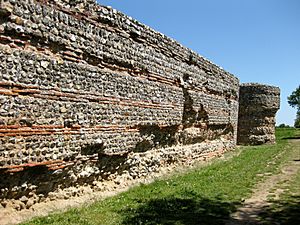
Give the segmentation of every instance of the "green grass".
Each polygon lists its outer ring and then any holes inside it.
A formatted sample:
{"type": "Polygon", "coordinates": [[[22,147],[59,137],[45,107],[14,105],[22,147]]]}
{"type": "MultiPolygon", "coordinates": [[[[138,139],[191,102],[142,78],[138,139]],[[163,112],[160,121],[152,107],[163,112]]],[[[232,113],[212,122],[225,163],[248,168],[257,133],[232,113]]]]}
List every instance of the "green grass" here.
{"type": "Polygon", "coordinates": [[[252,189],[256,183],[265,177],[257,175],[278,171],[278,167],[288,160],[288,154],[292,146],[287,141],[284,137],[294,137],[298,131],[294,129],[277,129],[277,145],[271,145],[252,147],[243,147],[237,150],[240,154],[226,160],[214,160],[210,165],[189,171],[183,174],[178,174],[166,179],[157,181],[149,185],[143,185],[133,188],[127,192],[118,195],[85,207],[70,210],[64,213],[51,215],[47,217],[39,218],[23,224],[55,224],[59,225],[72,224],[100,225],[111,224],[115,225],[120,224],[193,224],[222,224],[229,216],[241,203],[243,199],[249,197],[252,189]]]}

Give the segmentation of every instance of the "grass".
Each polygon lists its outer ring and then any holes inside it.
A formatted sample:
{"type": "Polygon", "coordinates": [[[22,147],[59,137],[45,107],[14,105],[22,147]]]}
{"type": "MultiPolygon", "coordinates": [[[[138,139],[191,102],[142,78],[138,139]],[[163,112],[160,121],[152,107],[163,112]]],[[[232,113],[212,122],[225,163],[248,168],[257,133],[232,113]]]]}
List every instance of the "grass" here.
{"type": "Polygon", "coordinates": [[[252,147],[243,147],[237,150],[240,154],[226,160],[216,160],[210,165],[189,171],[183,174],[178,174],[166,179],[160,180],[148,185],[141,185],[126,192],[85,207],[73,209],[63,213],[50,215],[49,217],[38,218],[24,224],[28,225],[39,224],[55,224],[59,225],[72,224],[98,225],[115,224],[129,225],[137,224],[224,224],[224,220],[229,218],[230,213],[234,212],[244,199],[251,195],[251,190],[257,182],[264,178],[264,176],[257,176],[262,174],[278,172],[278,168],[288,160],[288,156],[291,146],[284,138],[295,137],[297,130],[293,129],[277,129],[277,145],[271,145],[252,147]]]}

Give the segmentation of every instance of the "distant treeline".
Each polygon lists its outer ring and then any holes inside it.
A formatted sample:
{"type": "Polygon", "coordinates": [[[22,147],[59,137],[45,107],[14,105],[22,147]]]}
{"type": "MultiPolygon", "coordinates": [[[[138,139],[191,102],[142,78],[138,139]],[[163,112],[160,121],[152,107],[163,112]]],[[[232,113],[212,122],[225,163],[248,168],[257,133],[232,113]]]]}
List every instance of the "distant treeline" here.
{"type": "Polygon", "coordinates": [[[293,128],[293,126],[287,125],[283,123],[278,125],[277,124],[276,128],[293,128]]]}

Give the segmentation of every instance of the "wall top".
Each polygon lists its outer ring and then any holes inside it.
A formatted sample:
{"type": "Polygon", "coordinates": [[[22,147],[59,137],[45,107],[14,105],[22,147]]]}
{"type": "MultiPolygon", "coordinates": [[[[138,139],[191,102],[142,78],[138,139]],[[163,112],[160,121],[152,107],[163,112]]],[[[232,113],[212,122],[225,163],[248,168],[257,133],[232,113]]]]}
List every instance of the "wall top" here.
{"type": "MultiPolygon", "coordinates": [[[[80,14],[81,18],[87,18],[88,21],[93,21],[97,23],[101,23],[108,26],[127,31],[137,37],[138,41],[149,39],[149,35],[151,36],[156,35],[155,40],[158,40],[160,42],[166,42],[169,47],[173,49],[178,49],[177,52],[183,52],[183,54],[189,55],[189,59],[186,60],[192,62],[190,63],[196,64],[203,63],[211,65],[207,70],[214,70],[213,73],[219,72],[227,75],[235,80],[234,83],[239,83],[238,78],[232,74],[226,71],[221,67],[190,49],[182,45],[175,40],[158,31],[157,31],[127,15],[109,6],[105,6],[101,5],[95,0],[33,0],[44,4],[50,4],[58,6],[65,9],[71,13],[80,14]]],[[[173,54],[173,51],[167,54],[173,54]]],[[[155,42],[150,44],[156,44],[155,42]]],[[[168,52],[168,49],[164,50],[168,52]]]]}
{"type": "Polygon", "coordinates": [[[52,2],[56,4],[57,5],[67,8],[74,8],[79,10],[80,11],[88,10],[90,8],[96,5],[96,0],[51,0],[48,2],[52,2]]]}
{"type": "Polygon", "coordinates": [[[280,94],[280,88],[275,86],[268,85],[256,83],[244,83],[240,84],[241,91],[245,90],[243,91],[251,90],[252,93],[262,93],[268,94],[266,93],[272,93],[278,95],[280,94]]]}

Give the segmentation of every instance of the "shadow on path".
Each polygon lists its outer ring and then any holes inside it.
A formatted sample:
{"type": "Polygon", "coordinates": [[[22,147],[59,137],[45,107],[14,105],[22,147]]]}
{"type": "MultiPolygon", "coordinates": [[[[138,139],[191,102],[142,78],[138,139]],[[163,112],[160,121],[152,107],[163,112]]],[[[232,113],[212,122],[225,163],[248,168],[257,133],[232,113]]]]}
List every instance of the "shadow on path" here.
{"type": "Polygon", "coordinates": [[[300,223],[300,195],[299,195],[291,197],[289,200],[286,200],[282,201],[278,200],[272,201],[272,205],[264,208],[264,212],[259,215],[265,221],[260,224],[267,225],[279,224],[282,225],[299,225],[300,223]]]}

